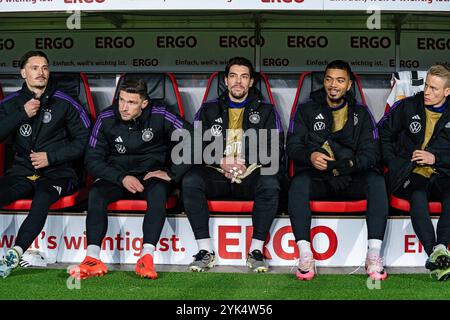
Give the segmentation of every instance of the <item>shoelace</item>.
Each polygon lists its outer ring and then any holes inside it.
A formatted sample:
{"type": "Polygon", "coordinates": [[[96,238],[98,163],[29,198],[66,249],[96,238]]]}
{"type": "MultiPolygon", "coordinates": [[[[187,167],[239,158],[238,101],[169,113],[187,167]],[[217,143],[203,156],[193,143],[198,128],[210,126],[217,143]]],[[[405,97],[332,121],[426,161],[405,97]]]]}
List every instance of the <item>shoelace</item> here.
{"type": "Polygon", "coordinates": [[[437,272],[435,269],[433,272],[432,270],[429,274],[430,279],[434,279],[435,277],[437,280],[437,272]],[[433,277],[434,275],[434,278],[433,277]]]}
{"type": "Polygon", "coordinates": [[[299,264],[301,263],[303,264],[299,265],[299,269],[302,271],[309,271],[314,267],[315,270],[315,264],[313,259],[312,257],[310,258],[306,258],[302,260],[303,259],[299,259],[299,264]]]}
{"type": "Polygon", "coordinates": [[[290,272],[294,272],[293,271],[294,268],[298,268],[299,263],[300,259],[299,257],[295,262],[294,266],[293,264],[290,270],[290,272]]]}
{"type": "Polygon", "coordinates": [[[307,266],[307,269],[302,269],[300,266],[300,260],[301,262],[300,256],[296,261],[294,265],[291,267],[290,272],[292,272],[294,268],[301,269],[302,271],[311,270],[311,265],[312,263],[314,267],[314,271],[317,275],[317,267],[315,263],[314,262],[314,258],[311,258],[310,261],[307,266]]]}
{"type": "Polygon", "coordinates": [[[356,273],[365,263],[364,259],[359,266],[353,271],[348,274],[350,275],[356,273]]]}
{"type": "MultiPolygon", "coordinates": [[[[364,264],[365,266],[365,260],[363,260],[357,268],[353,271],[348,274],[350,275],[356,273],[364,264]]],[[[378,264],[378,261],[381,265],[381,269],[377,272],[381,272],[384,268],[383,267],[383,260],[380,256],[378,259],[375,259],[377,262],[378,264]]],[[[370,261],[374,260],[374,259],[369,259],[370,261]]]]}
{"type": "Polygon", "coordinates": [[[434,270],[429,272],[429,277],[432,279],[437,280],[438,278],[439,269],[434,270]]]}
{"type": "Polygon", "coordinates": [[[442,249],[440,250],[444,251],[444,253],[449,253],[449,252],[448,248],[444,245],[437,245],[433,247],[433,251],[437,250],[438,249],[442,249]]]}
{"type": "Polygon", "coordinates": [[[369,256],[368,259],[370,261],[371,265],[375,265],[375,272],[382,272],[384,268],[383,267],[383,259],[379,256],[369,256]]]}

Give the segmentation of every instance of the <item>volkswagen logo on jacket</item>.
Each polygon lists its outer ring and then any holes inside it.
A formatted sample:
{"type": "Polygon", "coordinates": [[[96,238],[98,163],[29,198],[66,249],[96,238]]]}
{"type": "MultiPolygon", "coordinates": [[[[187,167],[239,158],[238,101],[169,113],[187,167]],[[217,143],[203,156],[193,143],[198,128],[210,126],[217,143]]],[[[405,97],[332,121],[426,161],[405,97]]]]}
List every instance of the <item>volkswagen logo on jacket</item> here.
{"type": "Polygon", "coordinates": [[[126,153],[126,149],[124,145],[117,144],[115,145],[117,152],[122,154],[126,153]]]}
{"type": "Polygon", "coordinates": [[[21,135],[24,137],[27,137],[31,135],[32,131],[32,127],[28,124],[23,124],[20,128],[19,130],[21,135]]]}
{"type": "Polygon", "coordinates": [[[411,133],[415,134],[421,131],[421,127],[422,128],[420,123],[416,121],[415,121],[410,124],[409,129],[411,133]]]}

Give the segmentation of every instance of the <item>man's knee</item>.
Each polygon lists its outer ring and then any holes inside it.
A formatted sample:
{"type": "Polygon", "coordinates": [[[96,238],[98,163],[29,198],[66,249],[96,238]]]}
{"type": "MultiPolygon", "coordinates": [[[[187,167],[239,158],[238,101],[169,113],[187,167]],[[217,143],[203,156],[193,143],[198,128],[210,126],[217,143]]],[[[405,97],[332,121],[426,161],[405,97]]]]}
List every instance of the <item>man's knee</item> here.
{"type": "Polygon", "coordinates": [[[146,190],[149,190],[147,191],[160,194],[162,193],[166,193],[168,189],[168,182],[155,178],[153,182],[147,186],[146,190]]]}
{"type": "Polygon", "coordinates": [[[0,206],[7,205],[16,200],[22,198],[28,197],[32,195],[32,186],[26,186],[27,182],[23,180],[23,182],[16,178],[16,179],[9,176],[0,177],[0,206]]]}
{"type": "Polygon", "coordinates": [[[387,193],[386,182],[384,176],[372,171],[370,171],[366,173],[365,179],[365,183],[366,195],[368,196],[369,194],[374,195],[380,195],[382,194],[387,197],[387,193]]]}
{"type": "Polygon", "coordinates": [[[366,180],[368,185],[370,186],[383,187],[384,189],[385,185],[386,185],[384,176],[381,175],[376,172],[372,171],[368,171],[366,174],[366,180]]]}
{"type": "Polygon", "coordinates": [[[257,186],[256,187],[256,191],[263,191],[268,192],[279,193],[281,186],[280,181],[277,176],[273,175],[261,175],[258,180],[257,186]]]}
{"type": "Polygon", "coordinates": [[[204,186],[204,179],[201,173],[202,168],[193,168],[185,174],[182,181],[182,187],[183,189],[188,188],[203,188],[204,186]]]}
{"type": "Polygon", "coordinates": [[[50,181],[46,181],[38,184],[38,186],[34,194],[32,202],[32,207],[37,205],[38,206],[46,206],[48,207],[54,202],[60,198],[63,191],[63,186],[57,185],[53,185],[50,181]]]}
{"type": "Polygon", "coordinates": [[[165,202],[166,199],[170,190],[169,183],[166,182],[155,177],[154,181],[148,181],[150,182],[146,185],[145,190],[147,198],[153,201],[158,201],[160,198],[160,200],[165,202]]]}
{"type": "Polygon", "coordinates": [[[428,196],[426,190],[423,190],[419,189],[411,192],[410,199],[411,205],[416,204],[421,205],[428,204],[428,196]]]}
{"type": "Polygon", "coordinates": [[[309,193],[309,190],[311,182],[311,178],[309,174],[305,172],[306,173],[301,173],[297,175],[292,179],[289,190],[289,194],[293,193],[292,194],[300,192],[305,192],[309,193]]]}
{"type": "Polygon", "coordinates": [[[98,183],[94,183],[94,184],[90,191],[89,190],[88,205],[89,208],[100,207],[104,207],[108,205],[107,197],[105,189],[103,184],[98,183]]]}

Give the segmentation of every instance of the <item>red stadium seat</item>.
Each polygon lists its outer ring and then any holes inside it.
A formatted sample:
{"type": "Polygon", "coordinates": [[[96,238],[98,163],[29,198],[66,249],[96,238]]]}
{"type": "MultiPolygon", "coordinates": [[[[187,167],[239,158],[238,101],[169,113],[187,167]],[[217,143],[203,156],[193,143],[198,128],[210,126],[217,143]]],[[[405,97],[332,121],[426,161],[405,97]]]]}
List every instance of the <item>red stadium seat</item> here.
{"type": "MultiPolygon", "coordinates": [[[[224,200],[208,200],[208,207],[210,212],[244,213],[251,213],[253,210],[254,201],[224,200]]],[[[225,76],[225,72],[215,72],[210,76],[202,102],[204,102],[218,98],[227,88],[224,80],[225,76]]],[[[268,101],[273,105],[275,105],[275,101],[272,94],[267,76],[263,73],[256,73],[253,87],[257,88],[262,93],[264,101],[268,101]]]]}
{"type": "MultiPolygon", "coordinates": [[[[108,206],[108,210],[113,211],[134,211],[145,212],[147,209],[147,201],[145,200],[127,199],[122,199],[124,200],[119,200],[112,203],[108,206]]],[[[178,200],[176,196],[169,196],[166,203],[166,209],[171,209],[175,208],[178,203],[178,200]]]]}
{"type": "MultiPolygon", "coordinates": [[[[139,79],[143,79],[147,85],[149,98],[153,102],[160,102],[166,105],[171,112],[179,115],[184,118],[184,111],[181,98],[175,77],[170,73],[126,73],[121,75],[117,83],[116,89],[113,102],[118,99],[120,91],[120,86],[125,80],[134,78],[139,79]]],[[[147,204],[146,200],[134,199],[122,199],[112,203],[108,206],[108,210],[112,211],[137,212],[145,212],[147,208],[147,204]]],[[[172,209],[176,207],[178,203],[178,198],[172,195],[167,198],[166,209],[172,209]]]]}
{"type": "MultiPolygon", "coordinates": [[[[351,201],[310,201],[310,207],[312,212],[343,213],[365,212],[367,208],[367,200],[353,200],[351,201]]],[[[294,115],[298,104],[308,99],[311,92],[320,89],[323,85],[324,72],[303,72],[300,76],[294,102],[291,111],[291,120],[294,115]]],[[[359,77],[356,73],[352,74],[353,85],[350,89],[357,101],[362,102],[365,106],[365,100],[359,77]]],[[[292,160],[289,163],[289,176],[294,177],[294,164],[292,160]]]]}
{"type": "MultiPolygon", "coordinates": [[[[95,109],[87,78],[84,73],[52,73],[50,81],[55,81],[59,90],[79,101],[89,115],[92,122],[94,121],[96,116],[95,109]]],[[[88,195],[88,186],[90,183],[90,178],[87,176],[83,167],[83,160],[81,159],[80,161],[79,176],[86,180],[85,185],[70,195],[62,197],[50,206],[50,210],[57,210],[67,208],[75,205],[86,199],[88,195]]],[[[11,210],[29,210],[31,207],[32,199],[20,199],[4,207],[4,209],[11,210]]],[[[3,175],[4,171],[4,160],[6,155],[5,144],[1,144],[0,153],[0,175],[3,175]]]]}
{"type": "MultiPolygon", "coordinates": [[[[407,200],[396,197],[395,196],[391,194],[390,197],[390,206],[394,208],[401,211],[408,212],[410,211],[410,204],[407,200]]],[[[442,206],[441,202],[429,202],[428,205],[429,213],[432,214],[440,214],[442,211],[442,206]]]]}

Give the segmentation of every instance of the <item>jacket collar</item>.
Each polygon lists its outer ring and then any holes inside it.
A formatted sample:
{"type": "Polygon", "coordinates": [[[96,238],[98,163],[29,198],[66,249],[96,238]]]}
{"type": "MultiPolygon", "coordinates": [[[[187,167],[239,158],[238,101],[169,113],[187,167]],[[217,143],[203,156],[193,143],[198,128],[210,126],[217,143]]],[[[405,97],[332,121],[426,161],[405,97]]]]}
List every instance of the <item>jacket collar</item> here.
{"type": "Polygon", "coordinates": [[[424,105],[426,106],[424,107],[433,112],[444,113],[446,109],[448,109],[450,98],[448,97],[447,97],[444,103],[438,108],[433,107],[435,106],[430,106],[424,105]]]}
{"type": "MultiPolygon", "coordinates": [[[[50,82],[49,82],[45,90],[39,99],[41,101],[41,105],[43,105],[52,97],[56,90],[56,89],[55,85],[50,82]]],[[[30,90],[27,85],[26,82],[24,82],[21,90],[22,94],[25,98],[27,101],[33,98],[35,98],[35,93],[30,90]]]]}

